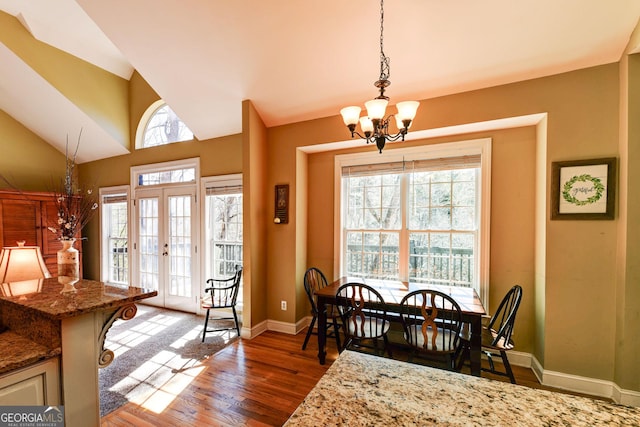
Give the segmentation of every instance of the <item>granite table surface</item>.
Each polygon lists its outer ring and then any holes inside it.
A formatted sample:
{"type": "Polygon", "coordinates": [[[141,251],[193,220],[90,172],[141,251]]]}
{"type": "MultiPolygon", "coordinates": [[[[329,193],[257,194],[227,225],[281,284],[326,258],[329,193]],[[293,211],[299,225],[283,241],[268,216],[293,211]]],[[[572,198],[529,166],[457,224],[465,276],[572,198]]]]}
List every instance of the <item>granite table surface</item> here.
{"type": "Polygon", "coordinates": [[[340,355],[288,420],[284,426],[418,426],[440,425],[445,426],[640,426],[640,408],[618,405],[598,400],[531,388],[493,380],[466,375],[346,350],[340,355]]]}

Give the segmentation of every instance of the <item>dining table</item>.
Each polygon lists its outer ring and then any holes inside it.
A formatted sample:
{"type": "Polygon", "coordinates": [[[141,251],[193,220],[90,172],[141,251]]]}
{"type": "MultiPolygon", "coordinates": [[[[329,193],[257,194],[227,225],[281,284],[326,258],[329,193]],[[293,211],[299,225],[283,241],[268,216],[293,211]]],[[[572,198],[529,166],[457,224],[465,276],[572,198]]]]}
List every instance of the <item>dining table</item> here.
{"type": "Polygon", "coordinates": [[[396,314],[399,321],[400,303],[403,297],[414,290],[423,289],[430,289],[442,292],[452,297],[458,304],[461,310],[462,320],[470,325],[470,366],[471,374],[475,376],[481,376],[481,354],[482,318],[486,313],[481,300],[474,288],[434,284],[430,284],[392,280],[382,280],[357,277],[343,276],[333,282],[327,286],[315,292],[318,310],[318,324],[317,328],[318,346],[318,357],[320,364],[324,365],[326,357],[326,337],[327,307],[336,303],[336,295],[338,290],[343,284],[352,283],[363,283],[372,287],[380,293],[384,301],[385,308],[391,320],[396,314]]]}

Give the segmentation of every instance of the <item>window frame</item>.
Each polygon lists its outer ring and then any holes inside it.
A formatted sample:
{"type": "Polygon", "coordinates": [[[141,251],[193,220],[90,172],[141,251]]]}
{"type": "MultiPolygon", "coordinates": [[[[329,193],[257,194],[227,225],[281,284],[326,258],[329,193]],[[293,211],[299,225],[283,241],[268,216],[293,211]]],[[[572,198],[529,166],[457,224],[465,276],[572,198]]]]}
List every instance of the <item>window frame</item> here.
{"type": "Polygon", "coordinates": [[[110,267],[109,262],[110,256],[108,245],[108,236],[104,236],[109,226],[108,219],[104,213],[105,204],[103,202],[104,198],[110,196],[120,195],[124,194],[126,198],[127,210],[127,237],[128,241],[127,260],[128,265],[127,278],[127,285],[131,284],[131,273],[132,275],[131,265],[131,193],[129,184],[120,186],[104,187],[99,189],[99,193],[100,209],[99,213],[100,219],[99,223],[100,231],[100,271],[101,281],[105,282],[109,282],[109,275],[110,267]]]}
{"type": "MultiPolygon", "coordinates": [[[[342,168],[348,166],[428,159],[433,159],[471,155],[480,155],[479,200],[478,248],[480,257],[476,265],[475,277],[478,279],[474,286],[484,306],[488,307],[489,297],[490,235],[491,187],[491,151],[492,141],[490,137],[470,140],[430,144],[406,148],[399,148],[385,151],[383,156],[376,152],[336,155],[334,163],[334,217],[338,219],[334,224],[334,271],[339,272],[339,277],[344,275],[342,263],[344,255],[342,204],[342,168]]],[[[406,280],[407,271],[400,268],[401,280],[406,280]]],[[[403,248],[401,241],[400,256],[405,258],[407,249],[403,248]]],[[[406,204],[404,192],[400,202],[406,204]]],[[[407,228],[403,218],[402,228],[407,228]]]]}
{"type": "Polygon", "coordinates": [[[192,139],[187,139],[169,142],[153,146],[145,146],[145,137],[149,123],[154,117],[159,110],[166,106],[173,111],[169,105],[164,100],[160,99],[151,104],[145,111],[141,117],[136,130],[135,143],[135,149],[145,149],[163,146],[181,142],[195,141],[195,136],[192,130],[180,119],[180,120],[187,128],[192,135],[192,139]]]}
{"type": "MultiPolygon", "coordinates": [[[[200,261],[202,266],[201,273],[207,278],[213,277],[211,267],[208,262],[210,254],[208,250],[207,233],[208,220],[207,215],[207,188],[216,187],[243,186],[243,175],[239,173],[237,174],[231,174],[203,177],[200,180],[200,193],[202,196],[202,202],[200,205],[201,223],[202,227],[200,247],[205,249],[200,251],[200,261]]],[[[241,292],[238,296],[238,304],[237,308],[239,312],[242,312],[244,297],[242,294],[243,287],[241,283],[241,292]]],[[[242,193],[243,201],[243,212],[244,210],[244,192],[242,193]]],[[[243,231],[243,251],[244,249],[244,229],[243,231]]],[[[203,283],[201,291],[203,293],[204,285],[203,283]]]]}

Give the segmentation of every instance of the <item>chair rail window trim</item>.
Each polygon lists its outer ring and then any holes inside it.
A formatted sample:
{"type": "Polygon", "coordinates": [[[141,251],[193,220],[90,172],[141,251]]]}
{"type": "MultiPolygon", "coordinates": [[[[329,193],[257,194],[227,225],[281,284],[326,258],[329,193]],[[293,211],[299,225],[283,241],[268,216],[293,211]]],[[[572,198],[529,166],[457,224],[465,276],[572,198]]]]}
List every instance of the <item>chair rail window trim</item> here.
{"type": "MultiPolygon", "coordinates": [[[[344,167],[355,166],[374,165],[384,163],[389,164],[421,160],[433,160],[467,156],[480,155],[480,175],[478,183],[479,205],[478,243],[480,255],[475,270],[477,281],[475,288],[486,310],[489,311],[489,277],[490,255],[491,171],[491,158],[492,138],[487,138],[476,139],[423,145],[414,147],[395,149],[387,151],[381,157],[379,153],[359,153],[339,155],[335,156],[334,165],[334,218],[339,218],[334,223],[334,269],[341,277],[343,273],[342,265],[344,244],[343,240],[342,195],[342,172],[344,167]]],[[[403,229],[407,225],[403,223],[403,229]]]]}

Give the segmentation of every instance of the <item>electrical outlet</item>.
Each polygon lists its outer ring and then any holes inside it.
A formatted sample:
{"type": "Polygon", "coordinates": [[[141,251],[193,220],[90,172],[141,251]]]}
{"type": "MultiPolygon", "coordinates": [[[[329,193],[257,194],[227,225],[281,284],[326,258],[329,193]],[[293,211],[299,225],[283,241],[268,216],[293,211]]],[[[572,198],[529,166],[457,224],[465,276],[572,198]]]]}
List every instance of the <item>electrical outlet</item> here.
{"type": "Polygon", "coordinates": [[[287,302],[283,300],[282,302],[281,300],[281,310],[286,311],[287,309],[287,302]]]}

